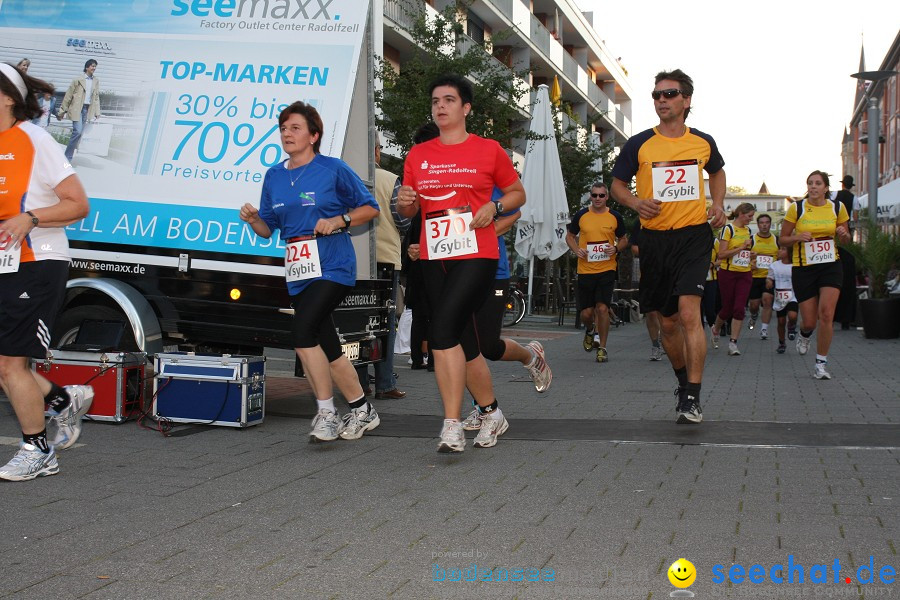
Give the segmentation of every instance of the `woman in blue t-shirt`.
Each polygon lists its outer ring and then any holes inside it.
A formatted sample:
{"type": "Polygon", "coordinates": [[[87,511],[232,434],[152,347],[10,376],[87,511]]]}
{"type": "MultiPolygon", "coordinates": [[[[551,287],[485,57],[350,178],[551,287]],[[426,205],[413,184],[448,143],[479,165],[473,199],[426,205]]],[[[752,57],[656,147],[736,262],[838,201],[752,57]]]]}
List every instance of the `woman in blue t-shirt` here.
{"type": "Polygon", "coordinates": [[[358,439],[367,431],[376,428],[380,421],[375,409],[367,403],[354,368],[343,352],[331,315],[356,283],[356,256],[348,233],[350,226],[366,223],[379,215],[378,205],[360,179],[345,162],[319,153],[323,127],[321,118],[315,108],[299,101],[285,108],[279,117],[282,147],[289,156],[287,160],[270,168],[265,176],[258,210],[249,203],[240,208],[240,218],[249,224],[258,235],[268,239],[277,228],[286,247],[285,276],[294,312],[292,327],[293,343],[318,402],[318,411],[312,422],[310,442],[333,441],[339,436],[344,439],[358,439]],[[351,411],[341,419],[334,406],[332,379],[350,405],[351,411]]]}

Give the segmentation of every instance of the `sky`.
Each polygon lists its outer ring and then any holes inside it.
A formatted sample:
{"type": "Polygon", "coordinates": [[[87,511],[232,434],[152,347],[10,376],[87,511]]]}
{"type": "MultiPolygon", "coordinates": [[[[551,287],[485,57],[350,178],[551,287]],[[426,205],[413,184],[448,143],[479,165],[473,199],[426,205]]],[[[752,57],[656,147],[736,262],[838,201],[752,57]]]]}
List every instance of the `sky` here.
{"type": "Polygon", "coordinates": [[[895,0],[858,0],[854,2],[795,0],[759,0],[753,3],[714,2],[702,0],[681,4],[651,0],[612,3],[608,0],[572,0],[584,12],[594,11],[594,26],[614,57],[621,56],[634,92],[632,107],[632,135],[658,124],[651,97],[656,72],[680,68],[693,78],[695,89],[688,124],[713,136],[725,161],[727,183],[756,194],[764,180],[772,194],[804,195],[806,175],[817,168],[832,174],[832,191],[840,189],[842,128],[850,123],[856,82],[849,75],[858,71],[861,43],[865,46],[866,70],[878,70],[900,27],[900,8],[895,0]]]}

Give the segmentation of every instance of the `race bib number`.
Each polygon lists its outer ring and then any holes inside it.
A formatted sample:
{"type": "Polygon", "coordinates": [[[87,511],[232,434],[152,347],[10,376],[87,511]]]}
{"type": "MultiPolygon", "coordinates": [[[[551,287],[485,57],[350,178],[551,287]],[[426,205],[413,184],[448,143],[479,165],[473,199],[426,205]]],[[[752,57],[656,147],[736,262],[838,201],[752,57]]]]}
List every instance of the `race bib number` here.
{"type": "Polygon", "coordinates": [[[756,258],[756,265],[758,269],[763,269],[768,270],[771,266],[773,262],[773,257],[765,255],[758,255],[756,258]]]}
{"type": "Polygon", "coordinates": [[[679,161],[652,162],[652,177],[654,198],[664,202],[692,201],[700,199],[700,172],[698,160],[681,160],[679,161]]]}
{"type": "Polygon", "coordinates": [[[18,271],[20,263],[21,248],[14,248],[12,240],[9,240],[4,246],[0,246],[0,273],[14,273],[18,271]]]}
{"type": "Polygon", "coordinates": [[[304,236],[302,237],[289,239],[286,244],[285,265],[286,282],[298,281],[320,277],[322,273],[317,242],[314,236],[304,236]]]}
{"type": "Polygon", "coordinates": [[[743,250],[738,253],[732,258],[731,262],[733,266],[744,267],[749,267],[751,259],[751,252],[748,250],[743,250]]]}
{"type": "Polygon", "coordinates": [[[612,246],[607,242],[588,242],[586,246],[587,256],[587,262],[601,262],[610,260],[611,258],[607,252],[612,246]]]}
{"type": "Polygon", "coordinates": [[[793,295],[793,291],[789,289],[776,289],[776,298],[779,303],[783,305],[790,301],[793,295]]]}
{"type": "Polygon", "coordinates": [[[822,264],[835,262],[836,258],[834,240],[830,238],[817,240],[804,243],[805,255],[807,264],[822,264]]]}
{"type": "Polygon", "coordinates": [[[471,208],[467,206],[431,212],[427,214],[425,223],[426,231],[426,241],[428,249],[428,259],[442,259],[458,257],[478,253],[478,246],[475,231],[470,229],[472,218],[471,208]]]}

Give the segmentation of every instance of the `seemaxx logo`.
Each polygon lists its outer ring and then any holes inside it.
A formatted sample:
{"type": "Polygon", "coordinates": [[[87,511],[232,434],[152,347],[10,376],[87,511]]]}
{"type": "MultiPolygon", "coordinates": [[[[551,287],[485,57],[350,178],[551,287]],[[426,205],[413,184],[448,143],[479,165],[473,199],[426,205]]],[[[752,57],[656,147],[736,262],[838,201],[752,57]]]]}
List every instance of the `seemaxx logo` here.
{"type": "Polygon", "coordinates": [[[298,19],[313,20],[321,19],[328,20],[340,20],[340,14],[330,14],[329,9],[334,0],[173,0],[174,9],[170,12],[172,16],[182,16],[190,14],[200,17],[241,18],[269,18],[294,20],[298,19]]]}

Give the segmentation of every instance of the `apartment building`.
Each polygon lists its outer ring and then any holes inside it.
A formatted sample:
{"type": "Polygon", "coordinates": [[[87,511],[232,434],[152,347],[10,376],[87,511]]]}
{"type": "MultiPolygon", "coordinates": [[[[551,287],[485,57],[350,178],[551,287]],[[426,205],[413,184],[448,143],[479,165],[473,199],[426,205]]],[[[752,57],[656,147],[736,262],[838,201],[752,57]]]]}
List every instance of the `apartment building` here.
{"type": "MultiPolygon", "coordinates": [[[[600,37],[594,27],[594,14],[581,12],[572,0],[477,0],[460,11],[460,17],[464,23],[466,37],[457,44],[473,44],[491,40],[493,58],[510,70],[510,78],[515,77],[514,72],[528,71],[526,84],[532,88],[531,101],[538,86],[544,83],[552,87],[555,76],[559,82],[562,101],[570,105],[580,124],[589,124],[583,131],[601,141],[620,148],[632,133],[631,115],[633,94],[625,69],[600,37]],[[493,39],[494,34],[503,31],[504,35],[493,39]]],[[[455,1],[451,0],[376,0],[374,9],[383,15],[382,39],[383,57],[400,70],[405,60],[414,49],[412,40],[405,30],[414,14],[434,14],[455,1]]],[[[523,102],[523,119],[529,119],[527,102],[523,102]]],[[[523,148],[517,148],[515,154],[521,154],[523,148]]]]}

